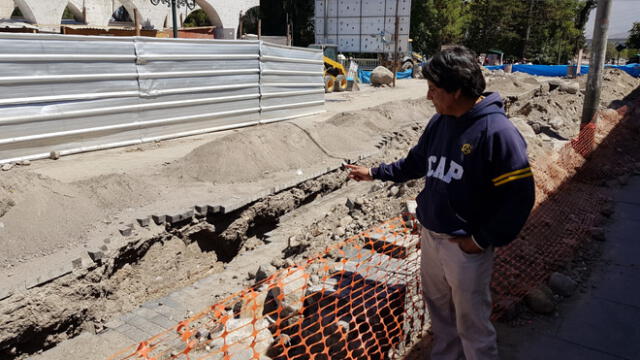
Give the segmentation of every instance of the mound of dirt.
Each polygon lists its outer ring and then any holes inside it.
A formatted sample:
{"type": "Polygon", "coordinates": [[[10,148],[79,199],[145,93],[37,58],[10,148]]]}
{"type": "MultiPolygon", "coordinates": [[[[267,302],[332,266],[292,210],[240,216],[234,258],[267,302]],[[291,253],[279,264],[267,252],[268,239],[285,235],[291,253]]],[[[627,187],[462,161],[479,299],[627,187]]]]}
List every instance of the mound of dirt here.
{"type": "Polygon", "coordinates": [[[29,172],[16,171],[2,174],[0,178],[0,209],[2,225],[0,229],[0,243],[3,249],[0,253],[0,267],[21,262],[35,256],[43,255],[70,245],[80,243],[84,236],[83,230],[86,225],[97,222],[103,218],[104,211],[92,201],[79,189],[72,185],[63,183],[47,177],[29,172]]]}
{"type": "Polygon", "coordinates": [[[160,191],[155,189],[151,184],[139,177],[135,177],[127,174],[107,174],[80,181],[74,183],[92,200],[102,209],[109,210],[121,210],[127,208],[137,207],[146,205],[153,199],[161,195],[160,191]]]}
{"type": "Polygon", "coordinates": [[[552,138],[559,140],[567,140],[577,135],[579,131],[583,100],[582,94],[569,94],[558,90],[554,90],[547,94],[524,100],[520,100],[511,105],[509,112],[511,116],[520,116],[525,117],[527,122],[532,128],[536,134],[544,134],[552,138]]]}
{"type": "Polygon", "coordinates": [[[603,79],[601,91],[601,104],[605,106],[611,106],[614,101],[623,99],[636,88],[640,86],[640,79],[635,78],[624,71],[617,69],[605,69],[603,76],[603,79]]]}
{"type": "Polygon", "coordinates": [[[520,73],[507,73],[501,72],[497,74],[492,73],[487,75],[485,75],[486,87],[488,91],[494,91],[499,93],[504,97],[519,95],[533,89],[539,88],[541,84],[535,77],[520,73]]]}
{"type": "Polygon", "coordinates": [[[363,149],[373,149],[383,133],[390,131],[400,125],[415,121],[426,122],[432,107],[424,100],[388,104],[357,112],[346,112],[338,114],[325,122],[308,125],[299,125],[293,122],[278,123],[246,129],[234,133],[201,146],[167,167],[163,172],[167,177],[177,177],[190,180],[220,184],[226,183],[253,182],[272,173],[300,169],[338,159],[345,159],[361,153],[363,149]]]}
{"type": "Polygon", "coordinates": [[[299,169],[311,163],[321,163],[329,158],[314,142],[311,137],[300,128],[290,123],[278,123],[245,129],[198,147],[181,159],[167,167],[164,171],[165,176],[172,177],[176,176],[191,180],[215,183],[234,183],[254,180],[273,172],[299,169]]]}

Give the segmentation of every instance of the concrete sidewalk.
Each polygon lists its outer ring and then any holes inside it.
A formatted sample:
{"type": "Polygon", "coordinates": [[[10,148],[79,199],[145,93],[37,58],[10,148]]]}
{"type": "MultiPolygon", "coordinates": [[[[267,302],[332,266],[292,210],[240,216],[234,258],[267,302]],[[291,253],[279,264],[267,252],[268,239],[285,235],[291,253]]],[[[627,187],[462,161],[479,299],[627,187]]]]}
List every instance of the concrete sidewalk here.
{"type": "Polygon", "coordinates": [[[517,332],[508,335],[506,343],[500,344],[502,359],[534,360],[541,359],[585,360],[592,359],[612,360],[640,358],[640,177],[636,176],[624,187],[617,190],[615,194],[615,212],[606,228],[606,241],[603,245],[603,254],[599,265],[594,268],[587,285],[588,290],[584,293],[578,293],[563,303],[558,317],[549,319],[543,326],[504,329],[503,332],[517,332]]]}

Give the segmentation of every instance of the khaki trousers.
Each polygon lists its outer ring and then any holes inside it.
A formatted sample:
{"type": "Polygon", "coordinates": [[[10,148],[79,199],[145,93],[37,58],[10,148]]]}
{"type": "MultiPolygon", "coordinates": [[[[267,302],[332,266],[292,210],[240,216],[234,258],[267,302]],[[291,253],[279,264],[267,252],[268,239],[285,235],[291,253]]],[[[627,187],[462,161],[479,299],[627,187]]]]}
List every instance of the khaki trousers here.
{"type": "Polygon", "coordinates": [[[457,244],[450,241],[451,235],[437,233],[421,228],[421,272],[423,295],[429,312],[434,339],[431,360],[475,360],[498,359],[495,328],[490,320],[492,309],[490,286],[493,262],[493,250],[490,248],[479,254],[468,254],[462,251],[457,244]]]}

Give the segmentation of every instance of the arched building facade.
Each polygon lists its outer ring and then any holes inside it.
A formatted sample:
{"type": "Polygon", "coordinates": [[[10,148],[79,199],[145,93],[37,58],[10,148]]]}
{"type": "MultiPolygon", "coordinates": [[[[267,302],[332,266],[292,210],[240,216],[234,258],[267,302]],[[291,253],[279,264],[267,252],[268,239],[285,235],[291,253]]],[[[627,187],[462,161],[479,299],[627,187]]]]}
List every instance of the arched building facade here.
{"type": "MultiPolygon", "coordinates": [[[[24,21],[37,26],[42,31],[59,33],[64,9],[68,8],[76,18],[83,19],[85,24],[89,27],[107,27],[114,11],[123,5],[132,18],[135,10],[137,11],[141,24],[144,28],[161,30],[171,26],[172,20],[170,7],[161,3],[155,7],[150,0],[6,0],[0,0],[0,20],[10,18],[16,7],[21,11],[24,21]]],[[[234,38],[238,28],[240,12],[244,12],[255,6],[259,6],[259,0],[195,0],[197,6],[192,10],[185,7],[178,8],[178,22],[183,21],[193,11],[201,9],[206,13],[212,25],[216,27],[216,38],[234,38]],[[217,34],[225,34],[228,36],[221,36],[217,34]]]]}

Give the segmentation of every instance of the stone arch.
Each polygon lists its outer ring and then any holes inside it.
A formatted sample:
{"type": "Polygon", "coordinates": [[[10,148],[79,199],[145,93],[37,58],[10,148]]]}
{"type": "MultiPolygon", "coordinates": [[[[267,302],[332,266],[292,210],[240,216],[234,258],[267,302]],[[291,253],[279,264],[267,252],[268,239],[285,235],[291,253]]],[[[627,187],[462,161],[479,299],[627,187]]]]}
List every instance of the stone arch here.
{"type": "Polygon", "coordinates": [[[0,19],[10,19],[13,12],[15,11],[16,7],[13,1],[14,0],[3,0],[5,1],[0,1],[0,19]]]}
{"type": "MultiPolygon", "coordinates": [[[[208,2],[203,0],[196,0],[196,4],[205,12],[210,21],[212,25],[218,28],[222,28],[224,27],[221,19],[218,13],[214,7],[208,2]]],[[[193,10],[195,11],[197,9],[197,8],[193,10]]]]}
{"type": "Polygon", "coordinates": [[[28,22],[35,24],[38,22],[34,11],[28,2],[24,0],[14,0],[15,7],[19,9],[22,14],[23,19],[28,22]]]}
{"type": "Polygon", "coordinates": [[[69,1],[65,9],[68,9],[73,15],[75,19],[80,19],[84,22],[86,22],[85,15],[83,12],[84,11],[71,1],[69,1]]]}

